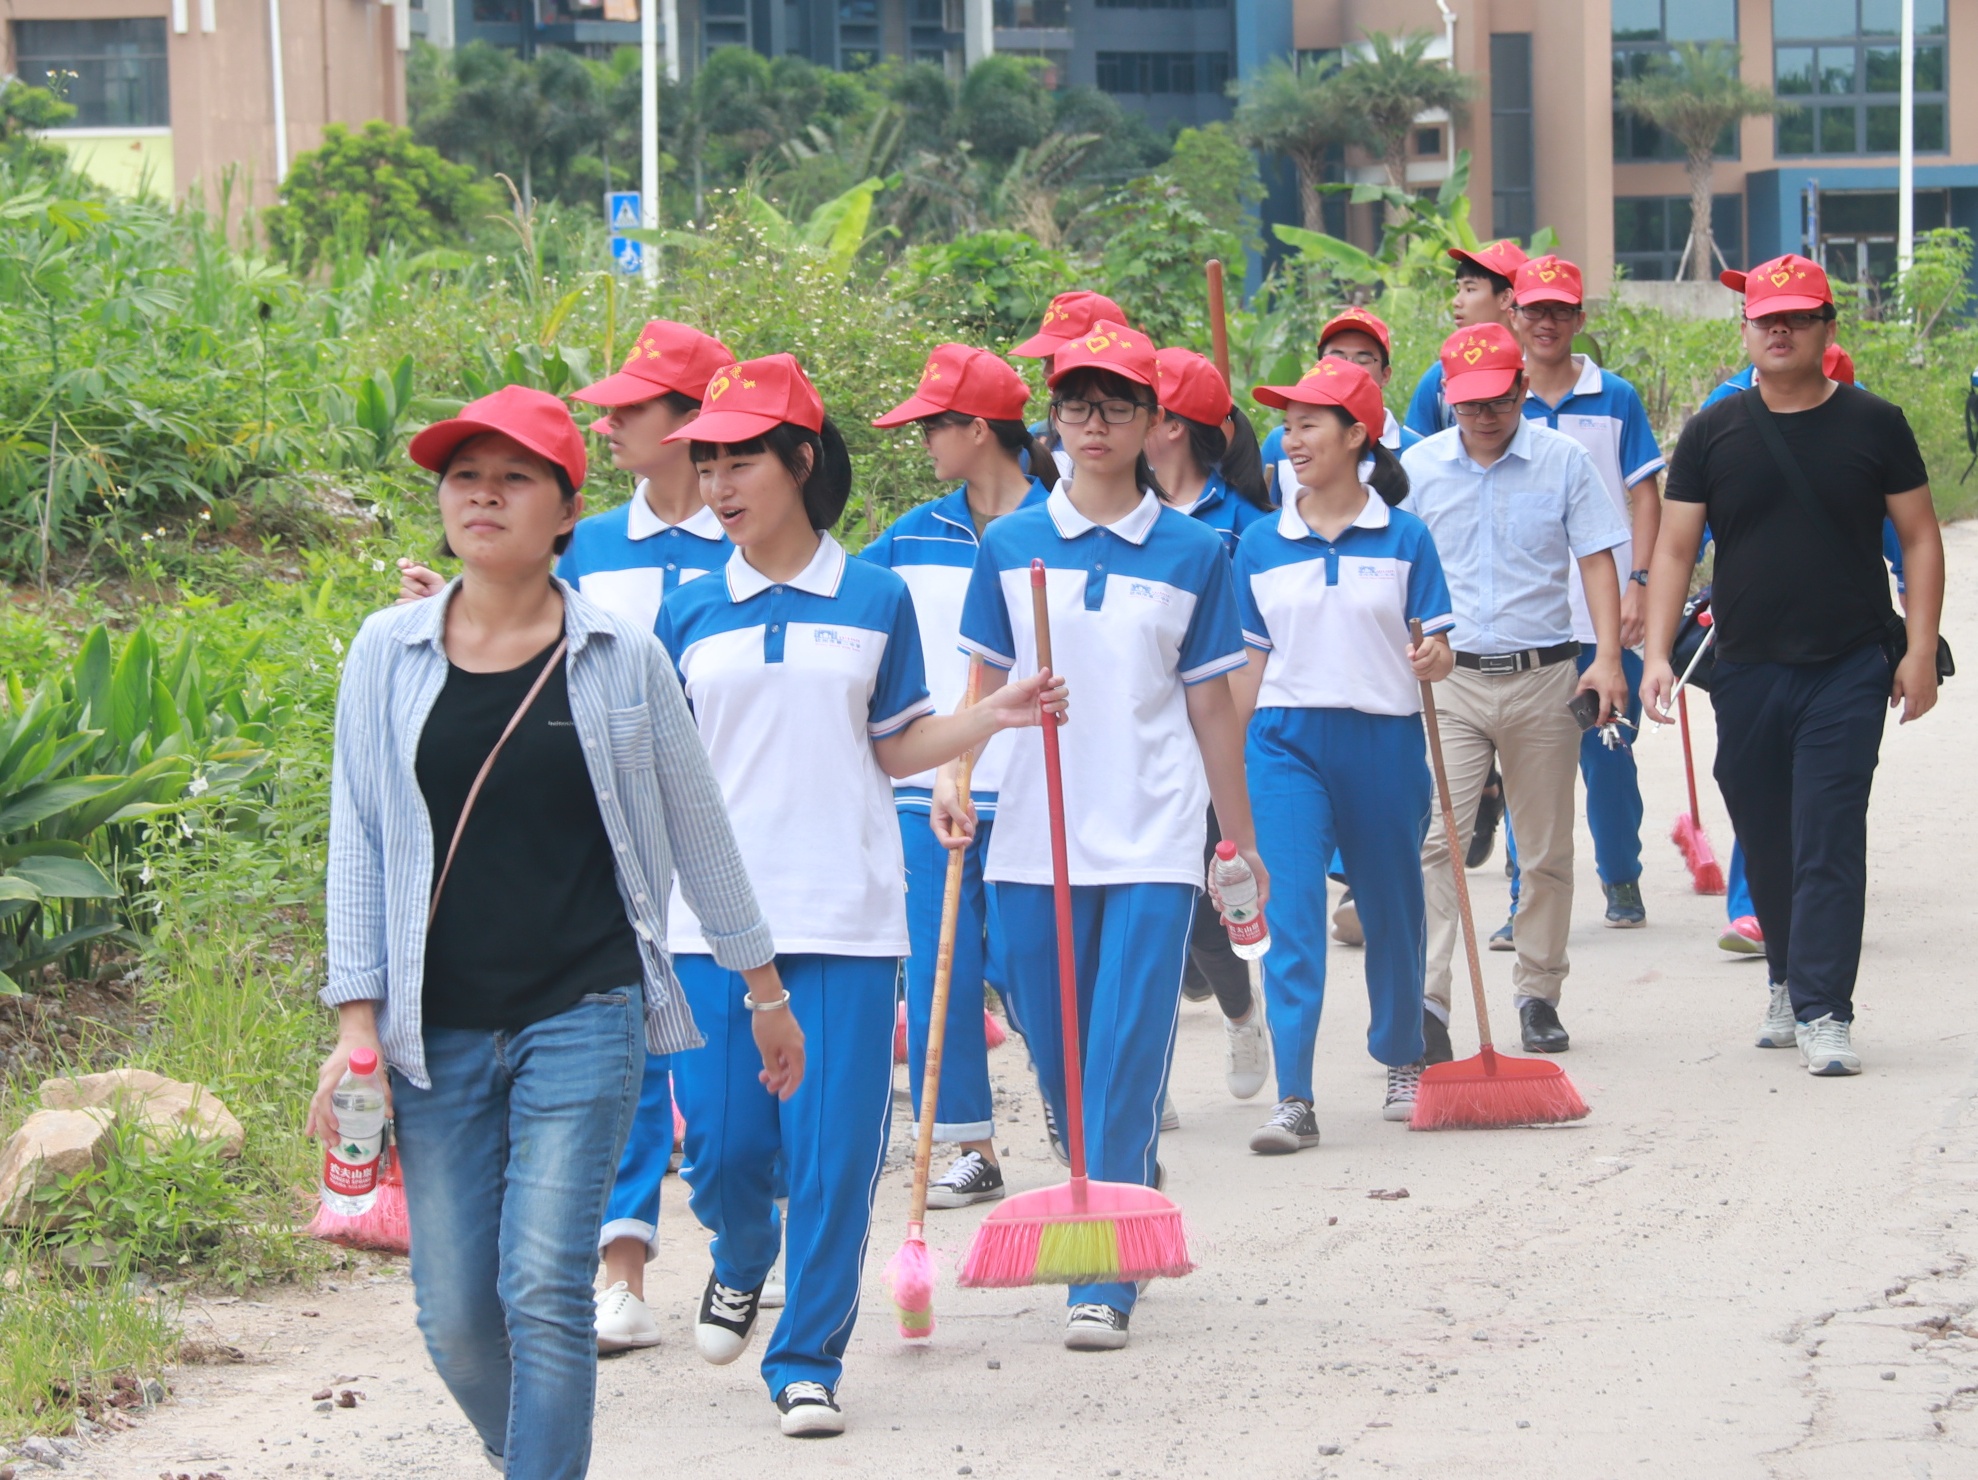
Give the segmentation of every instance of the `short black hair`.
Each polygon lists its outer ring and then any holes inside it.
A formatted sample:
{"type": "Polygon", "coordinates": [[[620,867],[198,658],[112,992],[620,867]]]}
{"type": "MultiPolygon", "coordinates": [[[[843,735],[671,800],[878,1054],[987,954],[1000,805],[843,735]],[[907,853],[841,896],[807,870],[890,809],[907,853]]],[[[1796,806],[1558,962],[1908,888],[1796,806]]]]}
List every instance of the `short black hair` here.
{"type": "Polygon", "coordinates": [[[699,412],[702,406],[702,401],[683,392],[675,390],[669,390],[654,398],[679,415],[686,415],[699,412]]]}
{"type": "Polygon", "coordinates": [[[770,454],[796,479],[807,516],[814,530],[830,530],[842,516],[851,491],[852,471],[848,450],[834,423],[826,416],[817,432],[788,421],[778,424],[758,438],[736,444],[719,444],[695,440],[690,444],[690,455],[695,464],[709,462],[719,455],[770,454]]]}
{"type": "Polygon", "coordinates": [[[1485,267],[1468,257],[1456,259],[1455,278],[1460,281],[1469,278],[1479,278],[1487,280],[1494,295],[1512,291],[1513,284],[1511,280],[1485,267]]]}
{"type": "MultiPolygon", "coordinates": [[[[565,468],[560,464],[542,457],[541,461],[550,469],[565,505],[576,499],[577,490],[565,468]]],[[[554,554],[561,556],[567,549],[574,535],[574,529],[557,536],[552,546],[554,554]]],[[[439,472],[435,485],[436,496],[459,450],[457,446],[439,472]]],[[[444,558],[457,558],[443,533],[437,554],[444,558]]],[[[459,446],[466,446],[464,440],[459,446]]]]}

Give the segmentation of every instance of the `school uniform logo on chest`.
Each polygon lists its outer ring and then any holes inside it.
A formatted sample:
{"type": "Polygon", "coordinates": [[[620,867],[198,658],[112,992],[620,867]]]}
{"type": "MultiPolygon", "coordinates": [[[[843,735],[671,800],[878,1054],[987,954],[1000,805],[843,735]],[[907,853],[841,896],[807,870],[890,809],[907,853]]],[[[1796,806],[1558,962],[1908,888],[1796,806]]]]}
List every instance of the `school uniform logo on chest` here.
{"type": "Polygon", "coordinates": [[[812,630],[812,641],[817,646],[851,652],[863,652],[865,645],[864,635],[854,630],[831,627],[819,627],[812,630]]]}
{"type": "Polygon", "coordinates": [[[1394,565],[1364,562],[1357,565],[1357,574],[1364,579],[1392,581],[1398,579],[1398,572],[1394,565]]]}
{"type": "Polygon", "coordinates": [[[1158,583],[1134,580],[1128,583],[1128,593],[1130,597],[1154,602],[1163,606],[1172,605],[1172,593],[1164,586],[1158,583]]]}

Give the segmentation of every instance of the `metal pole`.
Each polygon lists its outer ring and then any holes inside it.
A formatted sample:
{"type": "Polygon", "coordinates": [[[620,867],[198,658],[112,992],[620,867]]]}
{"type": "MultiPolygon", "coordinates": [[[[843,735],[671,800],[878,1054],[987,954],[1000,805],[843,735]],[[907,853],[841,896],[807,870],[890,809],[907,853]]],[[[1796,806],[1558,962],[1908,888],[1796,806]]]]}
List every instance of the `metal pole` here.
{"type": "Polygon", "coordinates": [[[277,186],[285,179],[289,165],[283,48],[281,24],[281,0],[267,0],[270,31],[274,136],[277,186]]]}
{"type": "Polygon", "coordinates": [[[666,58],[666,75],[669,82],[678,84],[682,78],[681,45],[678,0],[663,0],[662,9],[663,38],[666,58]]]}
{"type": "Polygon", "coordinates": [[[1899,145],[1898,273],[1906,273],[1913,264],[1915,228],[1914,215],[1914,101],[1915,9],[1914,0],[1901,0],[1900,109],[1899,145]]]}
{"type": "MultiPolygon", "coordinates": [[[[658,224],[659,153],[659,63],[657,54],[659,30],[658,0],[640,0],[642,63],[641,84],[641,221],[646,230],[656,229],[658,224]]],[[[656,280],[656,248],[648,243],[641,246],[642,274],[648,285],[656,280]]],[[[674,63],[674,48],[668,45],[668,67],[674,63]]],[[[668,0],[669,13],[672,8],[672,0],[668,0]]]]}

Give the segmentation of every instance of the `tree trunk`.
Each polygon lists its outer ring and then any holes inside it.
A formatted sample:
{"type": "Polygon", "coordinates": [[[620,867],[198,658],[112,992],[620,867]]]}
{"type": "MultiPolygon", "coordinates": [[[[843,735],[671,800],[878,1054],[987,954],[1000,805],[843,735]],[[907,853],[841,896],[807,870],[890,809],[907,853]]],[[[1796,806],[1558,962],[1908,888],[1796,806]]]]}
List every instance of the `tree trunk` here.
{"type": "MultiPolygon", "coordinates": [[[[1382,160],[1391,188],[1405,193],[1408,189],[1407,178],[1407,146],[1408,132],[1405,130],[1391,138],[1382,160]]],[[[1388,225],[1398,224],[1404,214],[1400,209],[1390,205],[1385,209],[1384,218],[1388,225]]]]}
{"type": "Polygon", "coordinates": [[[1689,245],[1689,281],[1710,283],[1718,278],[1712,218],[1714,155],[1712,150],[1690,149],[1685,160],[1691,191],[1692,226],[1689,245]]]}
{"type": "Polygon", "coordinates": [[[1323,183],[1324,159],[1322,152],[1301,152],[1294,156],[1294,164],[1298,178],[1300,204],[1303,226],[1309,230],[1323,232],[1325,228],[1323,209],[1323,196],[1318,187],[1323,183]]]}

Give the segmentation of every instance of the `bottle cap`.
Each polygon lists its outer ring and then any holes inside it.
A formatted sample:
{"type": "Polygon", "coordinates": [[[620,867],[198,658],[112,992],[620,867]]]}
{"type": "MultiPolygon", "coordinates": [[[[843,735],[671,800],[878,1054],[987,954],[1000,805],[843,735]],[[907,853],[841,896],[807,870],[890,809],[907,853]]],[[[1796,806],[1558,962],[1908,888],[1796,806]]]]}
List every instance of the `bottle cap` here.
{"type": "Polygon", "coordinates": [[[368,1076],[377,1070],[377,1057],[374,1051],[368,1048],[358,1048],[352,1052],[349,1061],[349,1072],[359,1076],[368,1076]]]}
{"type": "Polygon", "coordinates": [[[1236,859],[1238,849],[1232,840],[1223,839],[1216,844],[1215,853],[1220,860],[1227,862],[1236,859]]]}

